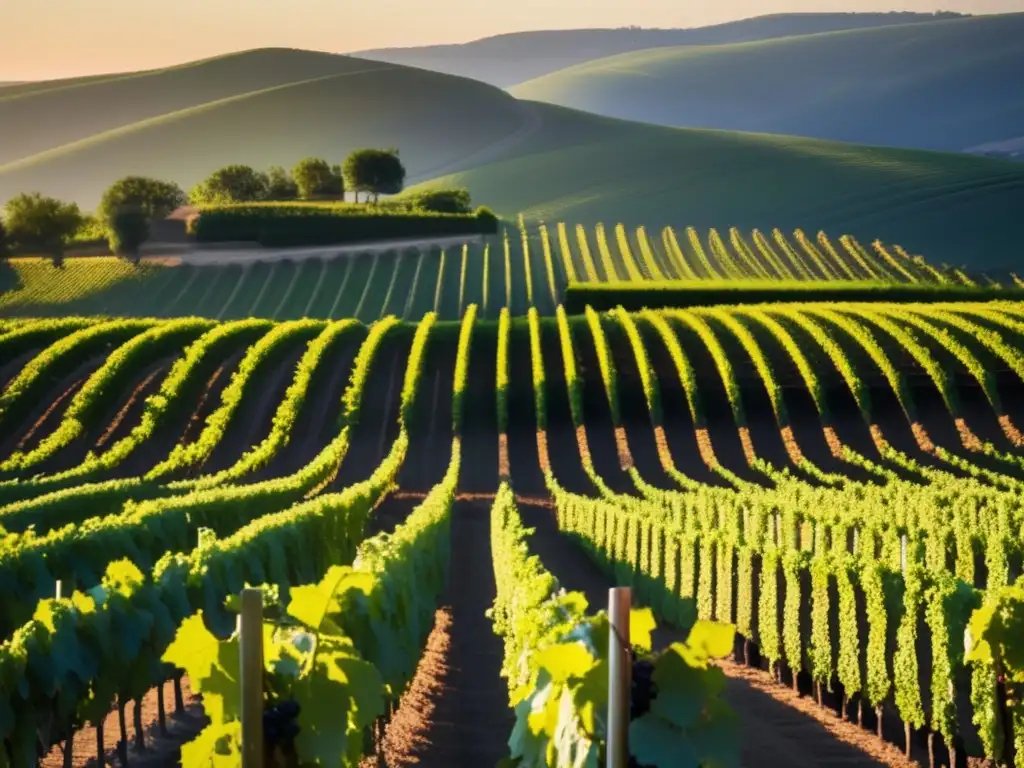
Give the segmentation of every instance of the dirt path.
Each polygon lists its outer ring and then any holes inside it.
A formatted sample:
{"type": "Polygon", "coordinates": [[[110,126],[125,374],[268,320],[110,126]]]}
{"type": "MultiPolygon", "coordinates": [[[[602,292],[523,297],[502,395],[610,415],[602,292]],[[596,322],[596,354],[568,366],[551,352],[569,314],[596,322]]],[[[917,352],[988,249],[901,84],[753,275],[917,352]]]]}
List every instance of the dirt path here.
{"type": "MultiPolygon", "coordinates": [[[[774,683],[766,673],[727,662],[720,664],[727,676],[725,698],[740,717],[742,744],[741,760],[743,765],[760,768],[821,767],[873,768],[877,766],[896,766],[908,768],[917,764],[905,759],[895,747],[878,741],[873,735],[822,710],[809,698],[799,698],[790,689],[774,683]]],[[[578,590],[585,594],[593,611],[606,607],[608,588],[613,584],[586,555],[582,548],[560,533],[550,510],[534,507],[523,507],[521,511],[525,524],[536,529],[529,547],[567,590],[578,590]]],[[[681,633],[660,627],[655,637],[655,646],[662,647],[682,638],[681,633]]]]}
{"type": "Polygon", "coordinates": [[[452,559],[447,604],[440,612],[417,674],[383,742],[388,768],[402,768],[414,765],[424,768],[452,768],[456,766],[495,766],[507,753],[506,745],[514,721],[507,702],[507,690],[500,673],[504,647],[485,615],[496,595],[489,536],[489,506],[484,502],[457,502],[452,512],[452,559]]]}
{"type": "Polygon", "coordinates": [[[191,265],[196,266],[224,266],[254,262],[303,261],[313,259],[327,259],[366,254],[373,254],[406,249],[450,248],[482,240],[480,235],[461,235],[457,236],[396,239],[326,246],[274,249],[255,246],[243,246],[228,248],[205,248],[199,247],[174,254],[162,254],[151,258],[167,266],[191,265]]]}

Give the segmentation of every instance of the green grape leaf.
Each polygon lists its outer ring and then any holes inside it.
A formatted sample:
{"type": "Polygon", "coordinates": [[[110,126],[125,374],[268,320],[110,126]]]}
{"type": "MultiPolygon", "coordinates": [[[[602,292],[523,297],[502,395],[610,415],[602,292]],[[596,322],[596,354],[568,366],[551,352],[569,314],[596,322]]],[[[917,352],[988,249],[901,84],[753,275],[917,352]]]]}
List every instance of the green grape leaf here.
{"type": "Polygon", "coordinates": [[[698,755],[684,733],[651,713],[648,713],[630,723],[629,732],[630,753],[639,763],[654,768],[699,768],[700,763],[698,755]]]}
{"type": "Polygon", "coordinates": [[[196,738],[182,745],[181,750],[181,765],[190,767],[199,766],[206,768],[237,768],[241,763],[241,725],[240,720],[226,723],[212,723],[201,731],[196,738]]]}
{"type": "Polygon", "coordinates": [[[595,665],[596,661],[584,645],[578,642],[556,644],[543,649],[536,654],[536,661],[537,665],[549,671],[554,682],[562,683],[571,678],[582,676],[595,665]]]}
{"type": "Polygon", "coordinates": [[[703,620],[698,620],[694,625],[687,639],[687,644],[691,650],[707,658],[723,658],[732,652],[735,633],[734,625],[725,624],[703,620]]]}
{"type": "Polygon", "coordinates": [[[740,768],[740,742],[738,730],[738,718],[722,700],[712,699],[707,703],[705,714],[706,720],[697,728],[688,731],[688,735],[695,750],[699,756],[702,765],[717,768],[740,768]]]}
{"type": "Polygon", "coordinates": [[[203,621],[201,611],[183,621],[176,634],[175,638],[163,654],[162,660],[186,671],[193,685],[200,685],[203,680],[209,678],[214,668],[218,664],[220,641],[206,627],[203,621]]]}
{"type": "Polygon", "coordinates": [[[652,646],[651,636],[657,625],[652,611],[649,607],[630,610],[630,642],[632,646],[637,647],[645,651],[650,651],[652,646]]]}
{"type": "Polygon", "coordinates": [[[384,712],[383,683],[376,669],[370,664],[354,656],[340,652],[325,652],[317,656],[315,665],[310,674],[300,679],[292,688],[296,700],[301,707],[299,718],[300,731],[296,741],[296,750],[307,760],[326,765],[346,764],[344,756],[357,756],[361,747],[362,729],[384,712]]]}
{"type": "Polygon", "coordinates": [[[589,670],[582,677],[581,682],[572,689],[573,702],[576,707],[584,729],[591,734],[597,734],[597,721],[607,705],[608,697],[608,663],[607,659],[601,659],[589,670]]]}

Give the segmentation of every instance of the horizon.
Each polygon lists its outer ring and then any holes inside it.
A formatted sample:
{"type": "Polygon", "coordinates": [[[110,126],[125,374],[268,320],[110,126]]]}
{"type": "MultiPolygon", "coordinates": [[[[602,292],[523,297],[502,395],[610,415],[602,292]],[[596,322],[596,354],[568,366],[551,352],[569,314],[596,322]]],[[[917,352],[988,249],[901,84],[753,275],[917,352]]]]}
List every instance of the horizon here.
{"type": "Polygon", "coordinates": [[[384,6],[331,8],[327,0],[300,0],[307,7],[303,19],[324,21],[296,26],[294,12],[280,18],[283,6],[260,0],[242,24],[225,6],[212,10],[200,0],[178,0],[178,15],[190,17],[188,28],[196,34],[182,37],[180,24],[166,25],[162,8],[117,0],[97,0],[88,10],[74,0],[37,0],[30,6],[0,7],[0,28],[18,29],[23,33],[0,49],[0,82],[26,82],[136,72],[178,65],[202,59],[262,48],[290,48],[348,55],[377,49],[469,44],[487,38],[520,33],[637,27],[644,29],[691,29],[775,15],[850,13],[959,13],[977,16],[1024,12],[1023,0],[956,0],[933,8],[915,0],[898,9],[873,0],[857,0],[847,6],[832,2],[815,4],[808,0],[793,0],[780,4],[751,0],[731,0],[712,9],[686,13],[672,7],[667,0],[653,0],[653,8],[624,8],[615,0],[524,0],[514,8],[484,17],[467,0],[451,3],[447,13],[426,15],[407,7],[412,0],[392,0],[384,6]],[[120,34],[134,44],[95,47],[96,38],[108,33],[115,16],[123,27],[120,34]],[[391,7],[405,16],[398,27],[379,17],[391,7]],[[542,17],[556,21],[548,27],[529,22],[542,17]],[[40,57],[39,50],[61,53],[40,57]],[[543,13],[529,13],[534,6],[545,9],[543,13]],[[331,26],[341,22],[341,31],[331,26]]]}

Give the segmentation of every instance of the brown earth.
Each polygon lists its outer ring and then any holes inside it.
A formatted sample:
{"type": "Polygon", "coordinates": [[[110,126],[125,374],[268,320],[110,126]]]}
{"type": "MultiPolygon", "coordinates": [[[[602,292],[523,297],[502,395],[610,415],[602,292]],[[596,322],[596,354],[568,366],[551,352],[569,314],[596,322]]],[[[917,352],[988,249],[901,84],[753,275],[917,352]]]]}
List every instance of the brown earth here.
{"type": "Polygon", "coordinates": [[[32,474],[42,473],[48,474],[62,471],[79,465],[90,451],[101,452],[105,446],[125,436],[139,420],[147,397],[158,390],[172,362],[173,358],[164,358],[147,365],[133,375],[131,382],[87,427],[83,434],[49,458],[31,470],[32,474]]]}
{"type": "Polygon", "coordinates": [[[486,503],[457,502],[452,512],[452,554],[449,589],[417,673],[383,739],[383,751],[388,768],[416,765],[426,768],[452,768],[456,766],[493,766],[507,754],[506,744],[513,724],[505,683],[499,675],[503,656],[503,645],[484,614],[494,600],[495,586],[489,539],[489,507],[486,503]]]}
{"type": "Polygon", "coordinates": [[[359,421],[350,431],[349,448],[337,476],[331,486],[331,490],[340,490],[369,477],[389,450],[393,440],[397,437],[400,396],[406,361],[411,343],[411,335],[392,331],[383,340],[376,354],[364,389],[359,421]]]}
{"type": "MultiPolygon", "coordinates": [[[[174,689],[170,682],[162,687],[167,733],[162,735],[159,728],[158,688],[151,689],[142,700],[141,718],[146,746],[145,752],[135,747],[136,734],[133,722],[134,702],[126,707],[127,734],[131,746],[128,753],[130,765],[140,768],[159,768],[180,764],[180,746],[198,734],[206,722],[199,699],[190,689],[187,678],[182,679],[182,692],[185,709],[175,712],[174,689]]],[[[102,764],[97,759],[97,729],[90,724],[75,732],[71,765],[75,768],[94,768],[102,764]]],[[[117,752],[120,735],[118,711],[114,709],[106,717],[103,728],[104,764],[121,765],[117,752]]],[[[64,768],[63,744],[56,744],[40,761],[40,768],[64,768]]]]}
{"type": "Polygon", "coordinates": [[[352,371],[352,364],[365,335],[361,333],[353,334],[346,332],[341,339],[337,339],[324,353],[310,381],[307,394],[288,442],[264,469],[257,471],[254,476],[260,479],[284,476],[294,473],[311,460],[338,435],[343,395],[352,371]]]}
{"type": "Polygon", "coordinates": [[[3,427],[4,437],[0,438],[0,457],[7,457],[16,450],[23,450],[34,445],[43,437],[56,429],[70,400],[91,374],[102,365],[104,358],[94,357],[83,363],[72,371],[63,376],[55,377],[53,384],[45,389],[43,394],[35,398],[31,406],[23,403],[6,417],[3,427]]]}
{"type": "Polygon", "coordinates": [[[226,428],[222,437],[203,464],[193,468],[192,475],[210,474],[229,468],[247,452],[259,444],[270,432],[274,414],[286,391],[292,382],[297,364],[312,339],[308,334],[298,338],[291,339],[267,359],[263,360],[253,373],[250,385],[245,388],[241,399],[226,428]]]}
{"type": "Polygon", "coordinates": [[[164,424],[157,426],[153,436],[142,444],[114,469],[112,475],[119,478],[143,474],[168,457],[176,444],[193,441],[198,436],[205,421],[220,403],[221,395],[238,366],[248,345],[247,340],[244,346],[227,353],[221,361],[213,361],[202,368],[202,386],[192,388],[193,395],[190,401],[172,405],[164,424]]]}

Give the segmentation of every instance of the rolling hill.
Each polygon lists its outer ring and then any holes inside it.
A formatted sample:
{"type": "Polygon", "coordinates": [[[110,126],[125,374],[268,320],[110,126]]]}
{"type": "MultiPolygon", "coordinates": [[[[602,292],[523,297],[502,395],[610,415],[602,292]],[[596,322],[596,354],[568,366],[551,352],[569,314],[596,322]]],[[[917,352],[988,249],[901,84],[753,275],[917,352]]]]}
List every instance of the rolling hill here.
{"type": "Polygon", "coordinates": [[[498,35],[460,44],[364,50],[350,54],[362,58],[422,68],[449,74],[469,77],[501,87],[508,87],[586,61],[621,53],[663,46],[724,44],[833,31],[922,22],[959,16],[952,13],[929,14],[905,12],[886,13],[798,13],[767,15],[710,26],[685,29],[654,29],[632,28],[603,29],[543,30],[498,35]]]}
{"type": "Polygon", "coordinates": [[[959,151],[978,145],[1022,136],[1024,127],[1024,15],[1020,14],[974,17],[810,35],[732,45],[665,47],[614,56],[574,66],[510,89],[517,97],[567,106],[609,116],[673,126],[717,128],[807,136],[859,143],[959,151]]]}
{"type": "Polygon", "coordinates": [[[763,228],[773,227],[849,233],[868,241],[877,238],[904,245],[910,252],[925,255],[932,261],[992,270],[1018,268],[1020,213],[1024,208],[1024,164],[960,154],[881,148],[783,136],[698,129],[674,129],[603,118],[550,105],[534,104],[544,127],[520,145],[516,156],[436,179],[423,186],[468,185],[475,198],[507,216],[521,211],[530,220],[621,223],[628,225],[763,228]]]}
{"type": "Polygon", "coordinates": [[[260,49],[153,72],[34,85],[32,90],[0,99],[0,121],[5,127],[5,139],[0,150],[0,204],[18,192],[34,190],[74,200],[87,209],[95,206],[105,186],[128,173],[170,178],[187,188],[220,166],[238,162],[264,168],[275,163],[288,167],[309,154],[341,161],[350,150],[364,146],[399,147],[411,179],[445,172],[529,128],[527,111],[507,93],[482,83],[406,67],[374,63],[343,56],[282,49],[260,49]]]}
{"type": "Polygon", "coordinates": [[[468,185],[476,203],[489,205],[505,215],[588,224],[600,221],[630,225],[805,229],[898,243],[935,261],[986,269],[1011,267],[1024,200],[1024,164],[957,154],[885,149],[782,136],[662,127],[604,117],[543,103],[517,100],[506,92],[476,81],[401,66],[371,63],[347,57],[278,49],[248,52],[152,73],[41,85],[38,92],[0,101],[0,106],[24,117],[11,138],[24,154],[0,165],[0,204],[19,192],[37,190],[93,208],[108,183],[127,174],[151,174],[189,187],[216,168],[234,162],[290,165],[306,155],[321,155],[339,162],[347,151],[357,146],[397,146],[409,171],[409,183],[468,185]],[[51,137],[41,150],[32,130],[46,113],[76,115],[40,129],[51,137]],[[111,111],[131,97],[137,101],[116,121],[111,111]]]}

